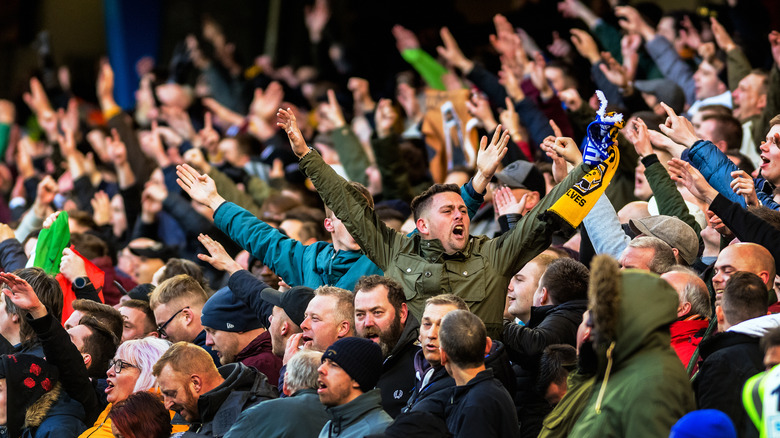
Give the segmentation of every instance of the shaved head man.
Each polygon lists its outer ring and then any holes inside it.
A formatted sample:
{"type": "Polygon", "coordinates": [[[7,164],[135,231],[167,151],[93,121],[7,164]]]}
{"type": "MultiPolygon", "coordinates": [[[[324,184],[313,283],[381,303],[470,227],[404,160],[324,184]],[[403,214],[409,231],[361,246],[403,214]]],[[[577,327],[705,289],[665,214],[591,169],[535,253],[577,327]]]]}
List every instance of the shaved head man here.
{"type": "Polygon", "coordinates": [[[772,287],[776,274],[774,258],[767,249],[760,245],[752,243],[736,243],[728,246],[721,251],[714,265],[714,275],[712,279],[712,284],[716,294],[716,303],[719,303],[726,283],[733,273],[741,271],[749,272],[758,275],[767,286],[768,291],[771,291],[768,296],[771,303],[777,300],[772,287]]]}

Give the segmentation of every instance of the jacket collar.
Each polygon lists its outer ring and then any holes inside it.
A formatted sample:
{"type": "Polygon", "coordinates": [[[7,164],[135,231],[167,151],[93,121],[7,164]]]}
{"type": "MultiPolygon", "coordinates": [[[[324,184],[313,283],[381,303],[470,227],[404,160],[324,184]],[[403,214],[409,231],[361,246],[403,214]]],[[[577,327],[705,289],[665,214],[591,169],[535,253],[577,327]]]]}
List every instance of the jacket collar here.
{"type": "Polygon", "coordinates": [[[420,323],[410,310],[407,315],[407,319],[404,328],[398,341],[384,361],[385,365],[393,362],[392,358],[407,348],[413,347],[418,340],[420,323]]]}
{"type": "Polygon", "coordinates": [[[340,431],[350,426],[359,420],[370,411],[382,409],[381,402],[381,395],[379,389],[374,389],[362,394],[348,403],[339,406],[329,407],[326,409],[331,417],[331,429],[336,436],[342,432],[336,432],[336,428],[340,431]]]}
{"type": "Polygon", "coordinates": [[[465,385],[461,386],[454,386],[453,392],[451,400],[451,404],[457,403],[459,399],[465,396],[475,386],[480,383],[484,381],[492,380],[494,376],[493,375],[493,371],[491,368],[487,368],[480,372],[465,385]]]}
{"type": "Polygon", "coordinates": [[[254,339],[243,349],[236,355],[234,361],[236,362],[240,362],[249,357],[255,356],[261,353],[272,351],[270,332],[266,330],[254,339]]]}

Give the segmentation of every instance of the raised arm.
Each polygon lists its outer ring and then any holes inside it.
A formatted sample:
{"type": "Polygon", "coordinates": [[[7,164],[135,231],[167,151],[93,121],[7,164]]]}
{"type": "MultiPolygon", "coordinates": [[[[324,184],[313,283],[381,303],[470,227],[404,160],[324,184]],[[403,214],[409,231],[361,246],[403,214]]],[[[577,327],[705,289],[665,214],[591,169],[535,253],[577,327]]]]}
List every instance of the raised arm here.
{"type": "Polygon", "coordinates": [[[371,259],[380,269],[384,269],[393,259],[395,248],[394,242],[405,237],[388,227],[378,218],[361,193],[348,182],[336,174],[334,170],[323,161],[319,154],[308,147],[303,139],[294,116],[290,110],[278,109],[278,124],[287,134],[293,151],[300,159],[301,170],[309,177],[325,203],[342,222],[355,240],[371,259]]]}
{"type": "Polygon", "coordinates": [[[32,287],[23,279],[11,273],[0,273],[0,280],[8,286],[2,290],[7,298],[18,307],[29,312],[28,321],[41,343],[47,360],[59,368],[62,386],[70,396],[82,404],[87,415],[87,422],[91,423],[95,420],[99,411],[97,397],[90,381],[89,376],[81,354],[71,341],[69,335],[56,319],[52,317],[44,305],[40,301],[32,287]]]}

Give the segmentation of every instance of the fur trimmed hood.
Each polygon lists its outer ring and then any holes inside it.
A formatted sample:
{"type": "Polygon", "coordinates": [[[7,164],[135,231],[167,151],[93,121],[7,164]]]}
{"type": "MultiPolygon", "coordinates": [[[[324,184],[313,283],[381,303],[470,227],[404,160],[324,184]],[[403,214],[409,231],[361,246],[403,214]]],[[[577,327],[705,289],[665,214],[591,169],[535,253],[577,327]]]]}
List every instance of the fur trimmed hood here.
{"type": "Polygon", "coordinates": [[[62,385],[58,381],[50,391],[46,393],[30,406],[26,410],[24,425],[23,428],[38,427],[46,419],[51,409],[57,402],[62,392],[62,385]]]}

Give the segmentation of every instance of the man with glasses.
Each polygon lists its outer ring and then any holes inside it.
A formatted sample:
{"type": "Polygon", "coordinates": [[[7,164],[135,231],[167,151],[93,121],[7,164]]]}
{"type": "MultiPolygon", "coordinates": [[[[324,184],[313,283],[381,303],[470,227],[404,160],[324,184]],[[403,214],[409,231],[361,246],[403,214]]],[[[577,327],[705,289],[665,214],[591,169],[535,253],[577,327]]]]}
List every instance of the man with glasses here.
{"type": "Polygon", "coordinates": [[[190,342],[204,348],[211,356],[215,365],[220,366],[219,358],[206,343],[206,333],[201,323],[201,317],[202,309],[208,299],[208,295],[197,281],[189,275],[182,274],[164,281],[154,290],[150,297],[150,304],[155,316],[159,336],[172,342],[190,342]]]}

